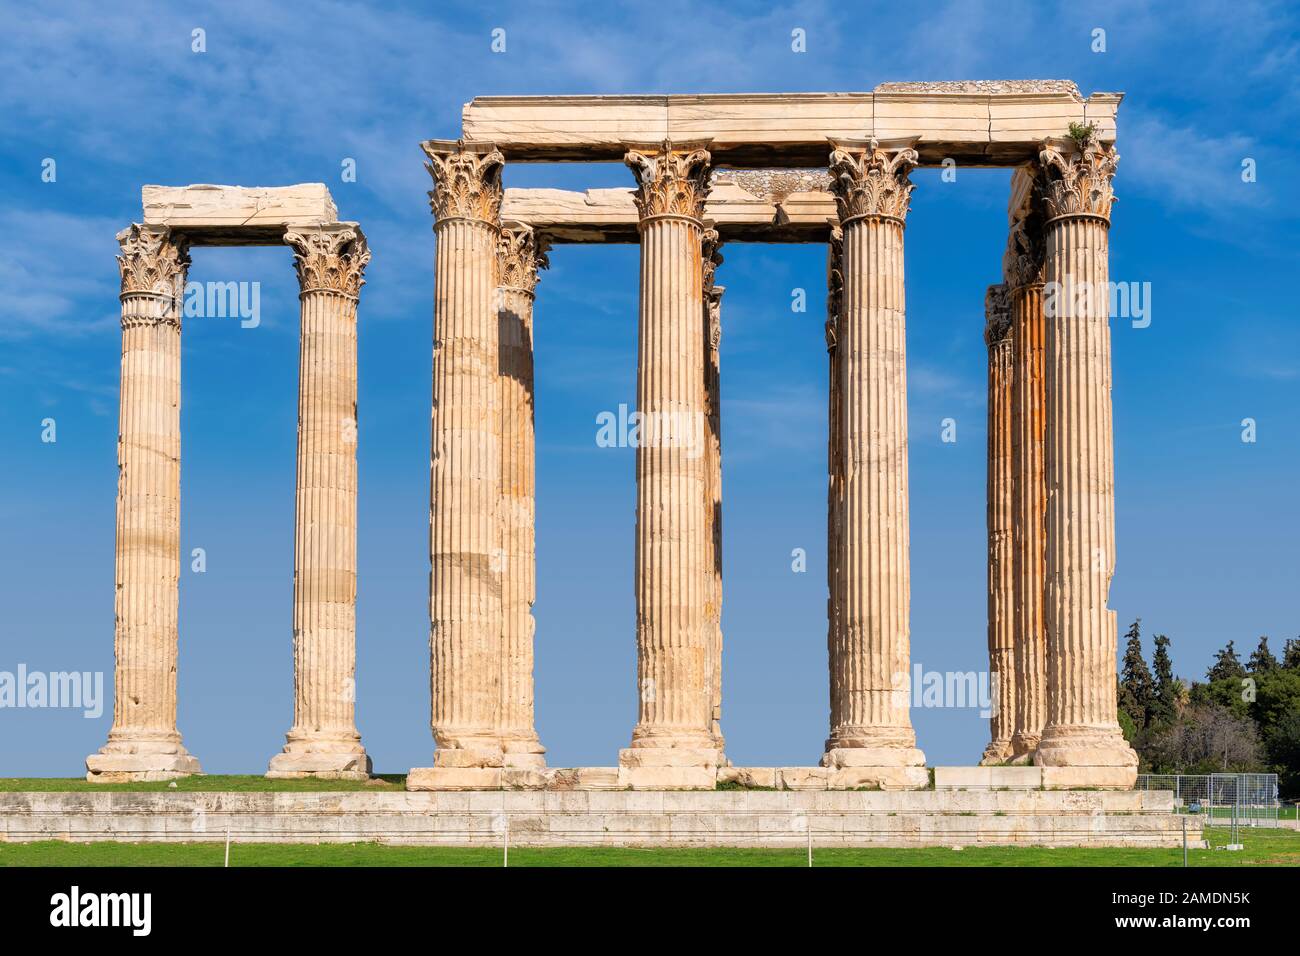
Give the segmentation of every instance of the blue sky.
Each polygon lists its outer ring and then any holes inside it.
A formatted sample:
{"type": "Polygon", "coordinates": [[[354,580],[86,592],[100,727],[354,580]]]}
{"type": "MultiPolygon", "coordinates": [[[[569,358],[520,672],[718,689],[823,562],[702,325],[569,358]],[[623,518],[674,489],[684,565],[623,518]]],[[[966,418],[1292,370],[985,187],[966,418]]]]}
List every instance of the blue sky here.
{"type": "MultiPolygon", "coordinates": [[[[361,221],[375,251],[360,307],[358,726],[379,771],[428,765],[427,530],[433,240],[419,140],[458,135],[461,104],[484,94],[866,90],[890,80],[1068,78],[1089,92],[1122,90],[1111,279],[1152,284],[1152,324],[1113,323],[1118,559],[1111,600],[1123,626],[1140,614],[1148,631],[1170,634],[1179,673],[1199,677],[1217,646],[1300,634],[1295,478],[1300,460],[1300,332],[1295,301],[1300,48],[1295,9],[1277,3],[859,4],[582,4],[398,4],[230,2],[183,11],[166,4],[63,3],[50,15],[6,1],[0,53],[0,222],[10,239],[0,262],[0,669],[111,671],[118,317],[115,231],[140,217],[141,184],[326,182],[344,218],[361,221]],[[41,442],[41,419],[57,420],[57,443],[41,442]],[[807,31],[807,53],[790,51],[792,29],[807,31]],[[1258,182],[1241,182],[1244,157],[1257,161],[1258,182]],[[207,52],[190,51],[194,28],[206,29],[207,52]],[[1258,441],[1240,440],[1245,417],[1257,420],[1258,441]],[[506,53],[490,51],[495,27],[506,29],[506,53]],[[347,157],[357,160],[356,183],[339,179],[347,157]],[[56,159],[57,181],[41,181],[44,159],[56,159]],[[1106,29],[1106,52],[1091,51],[1096,27],[1106,29]]],[[[206,549],[207,573],[182,575],[179,723],[187,744],[210,772],[262,772],[291,722],[291,594],[297,351],[297,287],[288,250],[196,250],[190,279],[261,282],[262,324],[193,319],[183,332],[183,550],[206,549]]],[[[731,245],[724,250],[724,728],[733,762],[761,765],[815,763],[826,734],[823,247],[731,245]],[[809,311],[790,312],[793,288],[809,290],[809,311]],[[808,552],[807,573],[791,572],[792,548],[808,552]]],[[[596,446],[596,414],[635,400],[637,250],[619,247],[557,249],[540,287],[536,316],[538,467],[537,723],[553,766],[612,764],[634,725],[633,452],[596,446]]],[[[962,169],[955,183],[918,171],[907,240],[913,660],[934,671],[986,668],[983,295],[1001,269],[1008,173],[962,169]],[[941,419],[957,419],[958,442],[940,442],[941,419]]],[[[0,710],[0,774],[77,775],[111,723],[67,710],[0,710]]],[[[988,728],[970,709],[914,709],[913,719],[931,764],[974,762],[988,728]]],[[[631,186],[623,165],[510,167],[508,186],[631,186]]]]}

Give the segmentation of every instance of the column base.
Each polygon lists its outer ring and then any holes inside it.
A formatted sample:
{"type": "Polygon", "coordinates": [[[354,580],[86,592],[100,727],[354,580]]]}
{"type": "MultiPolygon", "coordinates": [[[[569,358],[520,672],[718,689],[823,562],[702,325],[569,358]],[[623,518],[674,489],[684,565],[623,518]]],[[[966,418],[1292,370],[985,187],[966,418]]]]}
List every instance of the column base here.
{"type": "Polygon", "coordinates": [[[915,747],[832,747],[823,754],[821,766],[831,771],[830,786],[834,789],[879,789],[883,790],[922,789],[929,787],[929,772],[925,766],[924,753],[915,747]]]}
{"type": "Polygon", "coordinates": [[[984,750],[979,766],[999,766],[1008,763],[1012,758],[1014,753],[1011,740],[992,740],[984,750]]]}
{"type": "Polygon", "coordinates": [[[90,782],[104,782],[165,781],[203,773],[198,760],[187,751],[177,739],[112,740],[97,752],[86,758],[86,779],[90,782]]]}
{"type": "MultiPolygon", "coordinates": [[[[467,738],[456,742],[475,746],[440,746],[435,753],[433,767],[413,768],[408,772],[406,790],[501,790],[507,774],[511,772],[506,770],[506,755],[494,740],[481,740],[476,738],[472,741],[467,738]]],[[[526,773],[529,769],[525,763],[519,768],[526,773]]],[[[522,754],[518,757],[526,758],[531,755],[522,754]]]]}
{"type": "Polygon", "coordinates": [[[307,733],[295,730],[286,735],[287,742],[282,752],[271,758],[265,777],[273,779],[288,779],[309,778],[347,780],[368,780],[371,775],[372,763],[360,742],[359,735],[354,732],[335,732],[331,734],[307,733]]]}
{"type": "Polygon", "coordinates": [[[1136,784],[1137,768],[1136,764],[1130,767],[1106,766],[1038,766],[1041,770],[1043,788],[1047,790],[1069,790],[1073,789],[1094,790],[1133,790],[1136,784]]]}
{"type": "Polygon", "coordinates": [[[367,780],[371,777],[372,765],[370,757],[365,753],[292,752],[287,751],[276,755],[272,758],[265,776],[271,779],[285,779],[312,778],[332,780],[367,780]]]}
{"type": "Polygon", "coordinates": [[[1032,762],[1032,758],[1039,745],[1041,735],[1037,733],[1017,732],[1011,736],[1012,763],[1021,764],[1032,762]]]}
{"type": "Polygon", "coordinates": [[[821,766],[831,768],[860,767],[925,767],[925,754],[915,747],[860,746],[858,747],[829,747],[822,757],[821,766]]]}
{"type": "Polygon", "coordinates": [[[504,766],[506,756],[500,749],[489,747],[477,748],[453,748],[441,747],[435,752],[433,766],[442,769],[498,769],[504,766]]]}
{"type": "Polygon", "coordinates": [[[413,768],[408,772],[405,789],[409,791],[474,790],[501,790],[503,781],[503,771],[501,767],[469,767],[463,768],[434,766],[427,768],[413,768]]]}
{"type": "Polygon", "coordinates": [[[1113,729],[1088,726],[1048,726],[1033,756],[1033,763],[1042,769],[1044,789],[1132,789],[1136,784],[1138,756],[1124,739],[1118,727],[1113,729]]]}
{"type": "Polygon", "coordinates": [[[503,753],[502,766],[506,768],[543,770],[546,766],[545,755],[546,751],[535,734],[511,738],[502,738],[499,743],[503,753]]]}
{"type": "Polygon", "coordinates": [[[716,788],[718,767],[727,763],[722,753],[710,747],[673,747],[633,746],[619,751],[618,779],[620,786],[642,790],[711,790],[716,788]]]}

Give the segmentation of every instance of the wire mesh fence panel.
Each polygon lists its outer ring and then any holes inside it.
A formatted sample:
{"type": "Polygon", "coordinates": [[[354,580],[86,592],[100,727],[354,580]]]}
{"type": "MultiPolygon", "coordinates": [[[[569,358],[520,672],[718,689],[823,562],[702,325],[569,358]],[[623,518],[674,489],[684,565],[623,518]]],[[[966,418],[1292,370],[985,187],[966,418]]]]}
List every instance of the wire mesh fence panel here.
{"type": "Polygon", "coordinates": [[[1155,774],[1139,774],[1136,789],[1169,791],[1173,793],[1176,812],[1202,813],[1217,825],[1230,825],[1235,821],[1238,825],[1277,827],[1279,818],[1278,779],[1276,774],[1260,773],[1216,773],[1199,775],[1155,774]]]}

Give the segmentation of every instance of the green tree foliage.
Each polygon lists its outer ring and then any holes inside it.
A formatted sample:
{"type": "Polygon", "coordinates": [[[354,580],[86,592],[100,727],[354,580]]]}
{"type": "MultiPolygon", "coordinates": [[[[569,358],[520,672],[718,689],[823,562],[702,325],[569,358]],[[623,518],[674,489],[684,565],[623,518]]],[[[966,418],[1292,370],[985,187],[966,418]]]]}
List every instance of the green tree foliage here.
{"type": "Polygon", "coordinates": [[[1117,707],[1117,721],[1121,729],[1124,739],[1132,745],[1135,745],[1138,732],[1131,715],[1123,706],[1117,707]]]}
{"type": "Polygon", "coordinates": [[[1300,792],[1300,708],[1293,708],[1287,711],[1264,732],[1264,744],[1272,770],[1279,774],[1279,790],[1281,794],[1295,798],[1300,792]]]}
{"type": "Polygon", "coordinates": [[[1193,704],[1171,724],[1152,735],[1146,744],[1146,761],[1155,773],[1259,772],[1264,770],[1265,762],[1258,727],[1249,717],[1239,716],[1220,706],[1212,704],[1193,704]]]}
{"type": "Polygon", "coordinates": [[[1193,682],[1188,688],[1174,675],[1169,637],[1156,635],[1148,706],[1144,709],[1145,725],[1133,721],[1144,683],[1137,621],[1129,631],[1120,680],[1120,725],[1139,755],[1143,772],[1170,773],[1245,772],[1277,772],[1283,797],[1300,797],[1300,639],[1287,640],[1280,662],[1272,653],[1264,636],[1244,666],[1231,641],[1217,653],[1204,682],[1193,682]]]}
{"type": "Polygon", "coordinates": [[[1231,639],[1223,650],[1217,652],[1215,662],[1207,672],[1206,676],[1211,683],[1230,678],[1240,678],[1246,675],[1246,671],[1241,662],[1235,650],[1234,643],[1231,639]]]}
{"type": "Polygon", "coordinates": [[[1261,636],[1257,648],[1251,655],[1248,662],[1248,669],[1251,674],[1258,676],[1276,669],[1281,665],[1269,649],[1267,636],[1261,636]]]}
{"type": "Polygon", "coordinates": [[[1171,722],[1176,715],[1180,696],[1183,688],[1181,682],[1174,676],[1172,660],[1169,651],[1170,639],[1161,633],[1154,638],[1155,651],[1153,658],[1153,697],[1150,721],[1153,725],[1162,726],[1171,722]]]}
{"type": "Polygon", "coordinates": [[[1139,730],[1146,726],[1154,709],[1154,681],[1142,654],[1140,628],[1140,619],[1136,619],[1126,634],[1126,645],[1119,682],[1118,693],[1119,708],[1129,715],[1135,728],[1139,730]]]}

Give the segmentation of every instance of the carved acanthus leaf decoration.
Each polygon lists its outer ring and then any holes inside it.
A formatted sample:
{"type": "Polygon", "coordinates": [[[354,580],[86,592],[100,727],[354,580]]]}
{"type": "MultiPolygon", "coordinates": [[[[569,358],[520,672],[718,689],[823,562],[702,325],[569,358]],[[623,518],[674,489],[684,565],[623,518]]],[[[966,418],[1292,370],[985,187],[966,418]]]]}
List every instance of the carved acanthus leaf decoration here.
{"type": "Polygon", "coordinates": [[[711,169],[711,156],[707,149],[696,147],[675,147],[666,140],[660,150],[652,152],[629,150],[623,159],[637,177],[638,187],[632,194],[641,219],[662,215],[676,215],[699,219],[703,218],[705,201],[708,193],[711,169]]]}
{"type": "Polygon", "coordinates": [[[984,335],[986,343],[990,346],[1009,340],[1008,336],[1011,326],[1011,310],[1009,290],[1006,283],[988,286],[985,301],[986,323],[984,335]]]}
{"type": "Polygon", "coordinates": [[[721,308],[723,295],[726,287],[718,285],[711,285],[707,292],[705,297],[708,325],[708,339],[710,350],[718,351],[722,332],[721,319],[721,308]]]}
{"type": "Polygon", "coordinates": [[[1041,216],[1032,216],[1018,221],[1009,231],[1007,247],[1003,257],[1003,274],[1006,285],[1012,290],[1042,282],[1045,253],[1041,216]]]}
{"type": "Polygon", "coordinates": [[[1109,221],[1113,204],[1115,200],[1112,183],[1120,156],[1113,145],[1105,146],[1092,138],[1081,145],[1073,141],[1049,140],[1044,144],[1039,156],[1046,178],[1043,188],[1045,214],[1048,220],[1064,216],[1091,216],[1109,221]]]}
{"type": "Polygon", "coordinates": [[[463,142],[443,148],[429,141],[421,146],[429,160],[426,166],[434,182],[434,187],[429,193],[430,205],[436,219],[457,218],[475,219],[498,225],[503,195],[502,176],[504,157],[500,151],[490,146],[467,147],[463,142]]]}
{"type": "Polygon", "coordinates": [[[841,222],[860,216],[881,216],[904,220],[908,212],[913,185],[908,178],[908,172],[918,164],[918,153],[912,148],[884,149],[873,139],[867,147],[833,145],[830,155],[831,190],[835,196],[841,222]]]}
{"type": "Polygon", "coordinates": [[[117,257],[121,275],[121,294],[150,293],[169,296],[177,304],[183,295],[186,276],[191,260],[189,254],[189,242],[184,236],[174,235],[166,228],[133,224],[116,235],[123,253],[117,257]]]}
{"type": "Polygon", "coordinates": [[[721,246],[721,240],[716,229],[710,227],[703,230],[701,245],[702,281],[703,293],[707,297],[715,282],[717,268],[723,263],[724,259],[720,252],[721,246]]]}
{"type": "Polygon", "coordinates": [[[501,288],[519,289],[533,294],[539,279],[539,270],[549,267],[548,251],[551,245],[546,237],[538,235],[531,227],[520,223],[512,223],[503,227],[498,244],[498,266],[501,288]]]}
{"type": "Polygon", "coordinates": [[[360,230],[351,226],[327,227],[286,232],[284,242],[294,250],[295,264],[301,291],[328,290],[357,298],[364,281],[364,270],[371,257],[367,242],[360,230]]]}

